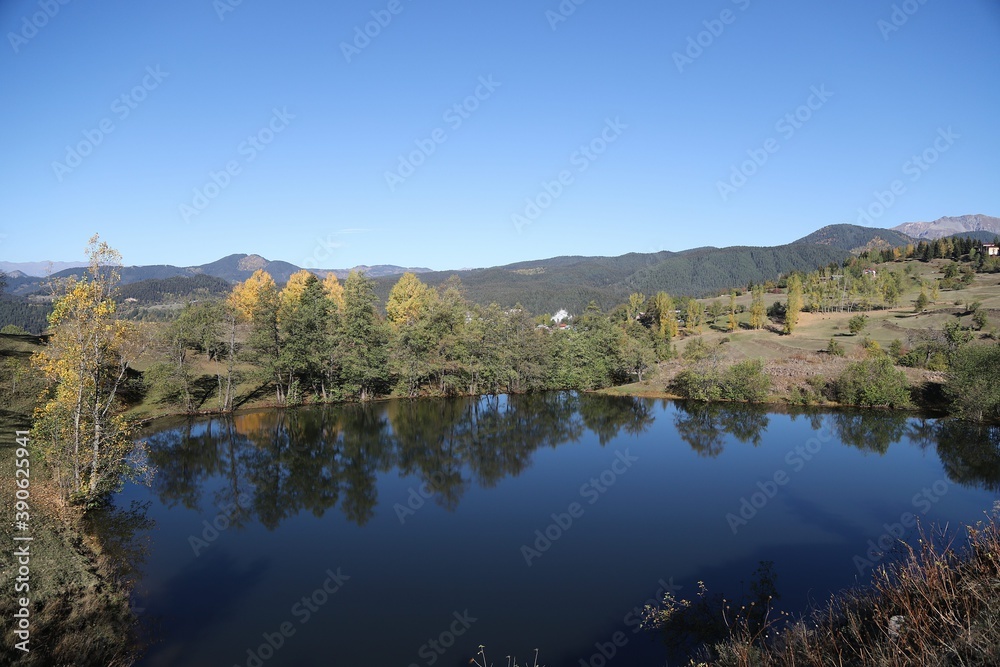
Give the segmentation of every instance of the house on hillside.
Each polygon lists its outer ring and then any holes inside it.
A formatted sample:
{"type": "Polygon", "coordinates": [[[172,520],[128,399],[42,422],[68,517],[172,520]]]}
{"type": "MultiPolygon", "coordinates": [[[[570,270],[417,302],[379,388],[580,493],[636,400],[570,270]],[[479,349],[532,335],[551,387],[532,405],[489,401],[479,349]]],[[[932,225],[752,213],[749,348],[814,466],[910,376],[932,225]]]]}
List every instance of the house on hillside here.
{"type": "Polygon", "coordinates": [[[868,268],[863,271],[863,275],[866,276],[870,277],[873,279],[877,278],[877,272],[876,270],[872,268],[868,268]]]}
{"type": "Polygon", "coordinates": [[[983,250],[987,256],[991,257],[996,256],[1000,256],[1000,248],[995,244],[991,243],[987,243],[983,245],[983,250]]]}

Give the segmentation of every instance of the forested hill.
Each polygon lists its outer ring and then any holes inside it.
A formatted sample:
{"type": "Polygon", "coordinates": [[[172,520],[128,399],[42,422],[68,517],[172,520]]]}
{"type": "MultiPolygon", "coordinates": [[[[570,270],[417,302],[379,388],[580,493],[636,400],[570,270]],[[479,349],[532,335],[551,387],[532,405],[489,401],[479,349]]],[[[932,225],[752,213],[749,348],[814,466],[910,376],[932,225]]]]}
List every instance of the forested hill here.
{"type": "Polygon", "coordinates": [[[872,228],[848,224],[837,224],[824,227],[795,242],[801,244],[819,244],[854,252],[865,250],[904,246],[912,243],[916,244],[917,240],[899,231],[891,229],[872,228]]]}
{"type": "MultiPolygon", "coordinates": [[[[816,244],[791,244],[777,247],[757,247],[699,248],[681,252],[633,253],[616,257],[559,257],[483,269],[424,273],[419,276],[424,283],[437,286],[454,275],[460,278],[470,300],[483,304],[495,303],[507,309],[519,303],[533,313],[551,313],[563,308],[576,313],[582,312],[591,300],[607,310],[627,300],[630,293],[642,292],[648,295],[663,290],[673,295],[703,297],[752,283],[775,279],[780,275],[794,270],[811,271],[833,262],[841,262],[851,254],[839,248],[816,244]]],[[[396,279],[387,277],[377,279],[377,292],[384,301],[396,279]]]]}

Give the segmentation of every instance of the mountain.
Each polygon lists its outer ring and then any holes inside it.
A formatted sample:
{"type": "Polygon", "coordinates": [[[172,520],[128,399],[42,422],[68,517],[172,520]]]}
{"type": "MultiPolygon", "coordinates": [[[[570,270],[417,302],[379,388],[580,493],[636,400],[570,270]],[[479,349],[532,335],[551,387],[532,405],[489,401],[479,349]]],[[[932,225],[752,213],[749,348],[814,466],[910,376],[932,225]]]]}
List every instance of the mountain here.
{"type": "Polygon", "coordinates": [[[1000,218],[978,214],[953,217],[943,217],[931,222],[917,222],[905,223],[897,226],[892,229],[919,239],[935,239],[960,234],[964,232],[978,232],[983,231],[995,234],[1000,234],[1000,218]]]}
{"type": "Polygon", "coordinates": [[[848,224],[837,224],[824,227],[795,242],[801,244],[818,244],[853,252],[860,252],[866,250],[887,247],[896,247],[903,246],[916,241],[910,236],[894,229],[871,228],[848,224]]]}
{"type": "MultiPolygon", "coordinates": [[[[183,277],[208,276],[225,280],[233,283],[245,280],[256,270],[264,269],[280,284],[286,282],[290,276],[301,269],[296,265],[282,261],[270,261],[259,255],[233,254],[211,263],[197,266],[183,267],[167,265],[130,266],[121,268],[121,280],[123,285],[149,280],[164,280],[183,277]]],[[[422,273],[430,270],[423,268],[409,268],[390,265],[362,266],[351,269],[320,269],[313,271],[322,277],[331,272],[343,279],[352,270],[367,271],[373,277],[399,275],[408,271],[422,273]]],[[[25,294],[38,289],[43,281],[37,278],[9,282],[8,290],[18,294],[25,294]]],[[[80,264],[53,273],[51,277],[60,278],[83,275],[87,270],[86,265],[80,264]]]]}
{"type": "Polygon", "coordinates": [[[67,269],[86,266],[85,262],[23,262],[23,263],[0,261],[0,271],[9,274],[19,271],[28,276],[37,277],[43,277],[50,274],[67,269]]]}
{"type": "MultiPolygon", "coordinates": [[[[575,314],[581,313],[592,300],[606,311],[627,300],[630,293],[641,292],[649,296],[662,289],[675,296],[708,296],[751,283],[776,279],[782,274],[795,270],[810,271],[833,262],[839,263],[850,256],[849,251],[824,245],[796,243],[777,247],[756,247],[698,248],[680,252],[634,253],[616,257],[593,257],[565,256],[482,269],[424,273],[420,277],[423,282],[437,287],[453,275],[461,280],[469,299],[480,304],[496,303],[505,309],[520,304],[532,313],[552,313],[564,308],[575,314]]],[[[376,279],[377,293],[384,301],[395,282],[394,278],[376,279]]]]}

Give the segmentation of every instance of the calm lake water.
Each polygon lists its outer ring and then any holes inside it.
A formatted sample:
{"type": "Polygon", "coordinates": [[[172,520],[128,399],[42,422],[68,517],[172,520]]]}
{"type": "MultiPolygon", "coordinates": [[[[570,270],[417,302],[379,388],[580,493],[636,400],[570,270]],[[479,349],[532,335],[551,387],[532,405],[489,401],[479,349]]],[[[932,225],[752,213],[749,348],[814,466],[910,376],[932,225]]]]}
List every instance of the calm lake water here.
{"type": "Polygon", "coordinates": [[[797,613],[839,589],[867,580],[871,546],[898,523],[910,540],[909,515],[934,523],[982,521],[1000,490],[1000,435],[996,431],[878,412],[775,413],[745,406],[726,407],[569,394],[400,402],[263,412],[166,424],[147,436],[157,472],[151,488],[130,485],[116,498],[119,508],[142,502],[154,527],[117,538],[147,552],[138,570],[135,602],[156,640],[142,666],[365,665],[391,667],[468,665],[481,643],[498,666],[510,653],[527,660],[536,647],[547,666],[663,665],[667,655],[659,634],[639,631],[637,610],[672,586],[679,597],[694,597],[698,581],[732,599],[744,593],[760,561],[774,561],[781,608],[797,613]]]}

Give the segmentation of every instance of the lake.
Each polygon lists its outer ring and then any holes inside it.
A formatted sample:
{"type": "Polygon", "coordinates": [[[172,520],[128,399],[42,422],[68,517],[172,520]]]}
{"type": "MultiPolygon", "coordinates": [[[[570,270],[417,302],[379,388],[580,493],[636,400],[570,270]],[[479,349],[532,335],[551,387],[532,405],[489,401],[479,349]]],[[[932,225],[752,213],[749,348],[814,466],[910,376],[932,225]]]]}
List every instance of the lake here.
{"type": "Polygon", "coordinates": [[[482,646],[498,666],[511,654],[530,664],[536,647],[547,666],[663,665],[667,655],[660,633],[639,631],[640,609],[667,591],[691,599],[702,580],[711,592],[737,599],[745,593],[761,561],[773,561],[780,608],[797,614],[837,590],[865,581],[896,533],[913,542],[913,521],[951,525],[982,520],[1000,490],[1000,436],[995,429],[875,411],[773,412],[750,406],[711,406],[644,399],[555,393],[474,399],[399,401],[252,412],[226,417],[160,422],[145,436],[156,471],[151,487],[128,485],[115,499],[121,509],[139,502],[152,526],[113,535],[137,559],[135,604],[154,641],[141,664],[146,667],[299,665],[466,666],[482,646]]]}

